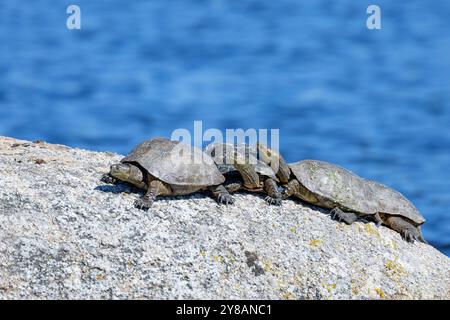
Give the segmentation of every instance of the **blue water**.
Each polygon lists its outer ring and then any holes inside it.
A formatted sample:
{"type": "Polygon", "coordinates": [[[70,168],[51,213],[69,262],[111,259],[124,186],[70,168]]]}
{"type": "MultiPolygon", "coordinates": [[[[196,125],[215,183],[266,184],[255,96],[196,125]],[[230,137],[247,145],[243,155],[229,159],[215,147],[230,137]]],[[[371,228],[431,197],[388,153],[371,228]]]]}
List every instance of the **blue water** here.
{"type": "Polygon", "coordinates": [[[320,159],[340,164],[365,177],[375,179],[397,189],[410,198],[427,219],[424,229],[425,237],[446,254],[450,254],[450,54],[450,0],[373,1],[225,0],[134,1],[108,0],[57,1],[51,0],[1,0],[0,5],[0,134],[33,140],[37,139],[91,149],[127,153],[137,142],[153,136],[170,136],[175,128],[192,129],[194,120],[203,120],[203,128],[280,128],[281,150],[288,162],[307,158],[320,159]],[[373,3],[380,5],[382,12],[382,31],[369,31],[366,27],[366,7],[373,3]],[[82,30],[66,29],[66,7],[70,4],[80,5],[82,13],[82,30]]]}

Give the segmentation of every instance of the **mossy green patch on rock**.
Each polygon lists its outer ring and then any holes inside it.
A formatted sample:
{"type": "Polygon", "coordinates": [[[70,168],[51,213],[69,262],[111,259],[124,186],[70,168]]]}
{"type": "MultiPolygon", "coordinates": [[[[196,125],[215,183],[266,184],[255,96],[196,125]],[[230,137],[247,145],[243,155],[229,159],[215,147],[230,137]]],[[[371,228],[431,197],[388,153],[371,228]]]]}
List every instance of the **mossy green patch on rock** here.
{"type": "Polygon", "coordinates": [[[323,240],[317,239],[311,239],[309,243],[311,247],[316,247],[320,246],[323,242],[323,240]]]}
{"type": "Polygon", "coordinates": [[[376,288],[374,289],[376,293],[380,296],[380,298],[384,299],[385,298],[385,294],[383,290],[379,288],[376,288]]]}

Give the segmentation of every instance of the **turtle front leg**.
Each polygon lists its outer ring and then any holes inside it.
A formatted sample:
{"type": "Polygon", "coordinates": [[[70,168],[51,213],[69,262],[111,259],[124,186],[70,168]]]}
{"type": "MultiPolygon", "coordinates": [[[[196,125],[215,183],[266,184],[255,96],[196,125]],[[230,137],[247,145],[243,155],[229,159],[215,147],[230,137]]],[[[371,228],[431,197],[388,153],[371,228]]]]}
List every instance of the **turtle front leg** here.
{"type": "Polygon", "coordinates": [[[276,181],[271,178],[267,178],[264,182],[264,189],[267,194],[268,194],[265,199],[269,204],[274,205],[278,205],[278,206],[282,204],[282,195],[278,188],[276,181]]]}
{"type": "Polygon", "coordinates": [[[385,225],[401,234],[402,238],[408,242],[421,241],[419,242],[427,243],[423,237],[420,227],[416,226],[411,223],[400,217],[395,216],[391,216],[386,218],[384,222],[385,225]]]}
{"type": "Polygon", "coordinates": [[[330,211],[330,216],[331,214],[332,219],[336,220],[340,222],[344,222],[347,224],[351,224],[357,220],[359,218],[358,217],[355,213],[349,212],[345,212],[340,209],[341,208],[336,207],[330,211]]]}
{"type": "Polygon", "coordinates": [[[234,199],[223,185],[220,185],[216,186],[212,186],[208,188],[211,192],[213,196],[219,204],[223,204],[227,205],[229,204],[233,204],[235,200],[234,199]]]}
{"type": "Polygon", "coordinates": [[[134,204],[136,208],[146,211],[151,207],[157,196],[161,193],[160,191],[162,186],[161,185],[162,183],[158,180],[152,180],[154,181],[150,181],[148,190],[147,191],[144,196],[140,199],[136,200],[134,204]]]}
{"type": "Polygon", "coordinates": [[[379,213],[377,212],[373,217],[375,223],[377,227],[381,226],[383,222],[383,221],[379,213]]]}
{"type": "Polygon", "coordinates": [[[102,182],[109,184],[116,184],[118,181],[118,179],[117,179],[113,177],[112,177],[110,173],[106,174],[103,174],[100,180],[102,182]]]}

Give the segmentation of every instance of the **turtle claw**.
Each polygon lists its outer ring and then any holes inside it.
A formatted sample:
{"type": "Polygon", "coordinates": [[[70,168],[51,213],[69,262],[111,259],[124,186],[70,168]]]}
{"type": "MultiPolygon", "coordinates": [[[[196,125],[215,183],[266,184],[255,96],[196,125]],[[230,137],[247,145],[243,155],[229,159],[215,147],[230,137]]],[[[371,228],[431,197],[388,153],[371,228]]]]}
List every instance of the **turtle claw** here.
{"type": "Polygon", "coordinates": [[[419,232],[415,229],[405,229],[401,234],[402,236],[407,242],[414,243],[414,241],[420,242],[420,236],[419,232]]]}
{"type": "Polygon", "coordinates": [[[134,206],[139,209],[146,211],[149,210],[153,203],[153,201],[151,201],[148,199],[139,199],[135,201],[134,206]]]}
{"type": "Polygon", "coordinates": [[[338,211],[337,209],[336,211],[336,208],[332,210],[331,209],[330,214],[332,219],[334,220],[338,220],[340,223],[342,220],[342,219],[339,214],[338,211]]]}
{"type": "Polygon", "coordinates": [[[281,206],[282,202],[282,199],[280,198],[274,198],[270,196],[266,196],[265,199],[265,201],[269,203],[269,205],[272,205],[281,206]]]}
{"type": "Polygon", "coordinates": [[[226,205],[233,204],[234,204],[234,198],[229,194],[220,194],[217,199],[218,203],[226,205]]]}
{"type": "Polygon", "coordinates": [[[108,174],[104,174],[101,178],[100,180],[105,183],[110,184],[115,184],[117,181],[117,179],[112,177],[112,176],[108,174]]]}
{"type": "Polygon", "coordinates": [[[376,227],[380,227],[382,225],[383,221],[379,213],[377,212],[373,217],[374,221],[376,225],[376,227]]]}
{"type": "Polygon", "coordinates": [[[345,212],[340,209],[336,207],[330,211],[330,214],[333,220],[337,220],[339,222],[345,222],[346,224],[350,224],[357,220],[357,216],[353,213],[349,212],[345,212]]]}

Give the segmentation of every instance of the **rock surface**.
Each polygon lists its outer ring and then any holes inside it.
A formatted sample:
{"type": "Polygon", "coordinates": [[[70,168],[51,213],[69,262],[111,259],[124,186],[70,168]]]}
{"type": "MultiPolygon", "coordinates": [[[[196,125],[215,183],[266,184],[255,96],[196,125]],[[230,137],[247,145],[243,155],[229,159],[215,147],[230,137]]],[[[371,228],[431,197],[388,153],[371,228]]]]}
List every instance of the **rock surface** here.
{"type": "Polygon", "coordinates": [[[281,208],[268,206],[260,195],[237,193],[235,206],[220,206],[206,194],[160,199],[148,213],[133,208],[133,203],[141,194],[125,184],[113,186],[98,182],[101,175],[108,171],[109,165],[120,160],[121,155],[87,151],[39,142],[35,143],[0,137],[0,298],[7,299],[178,299],[438,299],[450,299],[450,260],[431,246],[420,243],[410,244],[402,240],[399,234],[384,227],[377,228],[374,224],[358,222],[350,226],[332,221],[325,211],[310,207],[294,200],[285,201],[281,208]]]}

